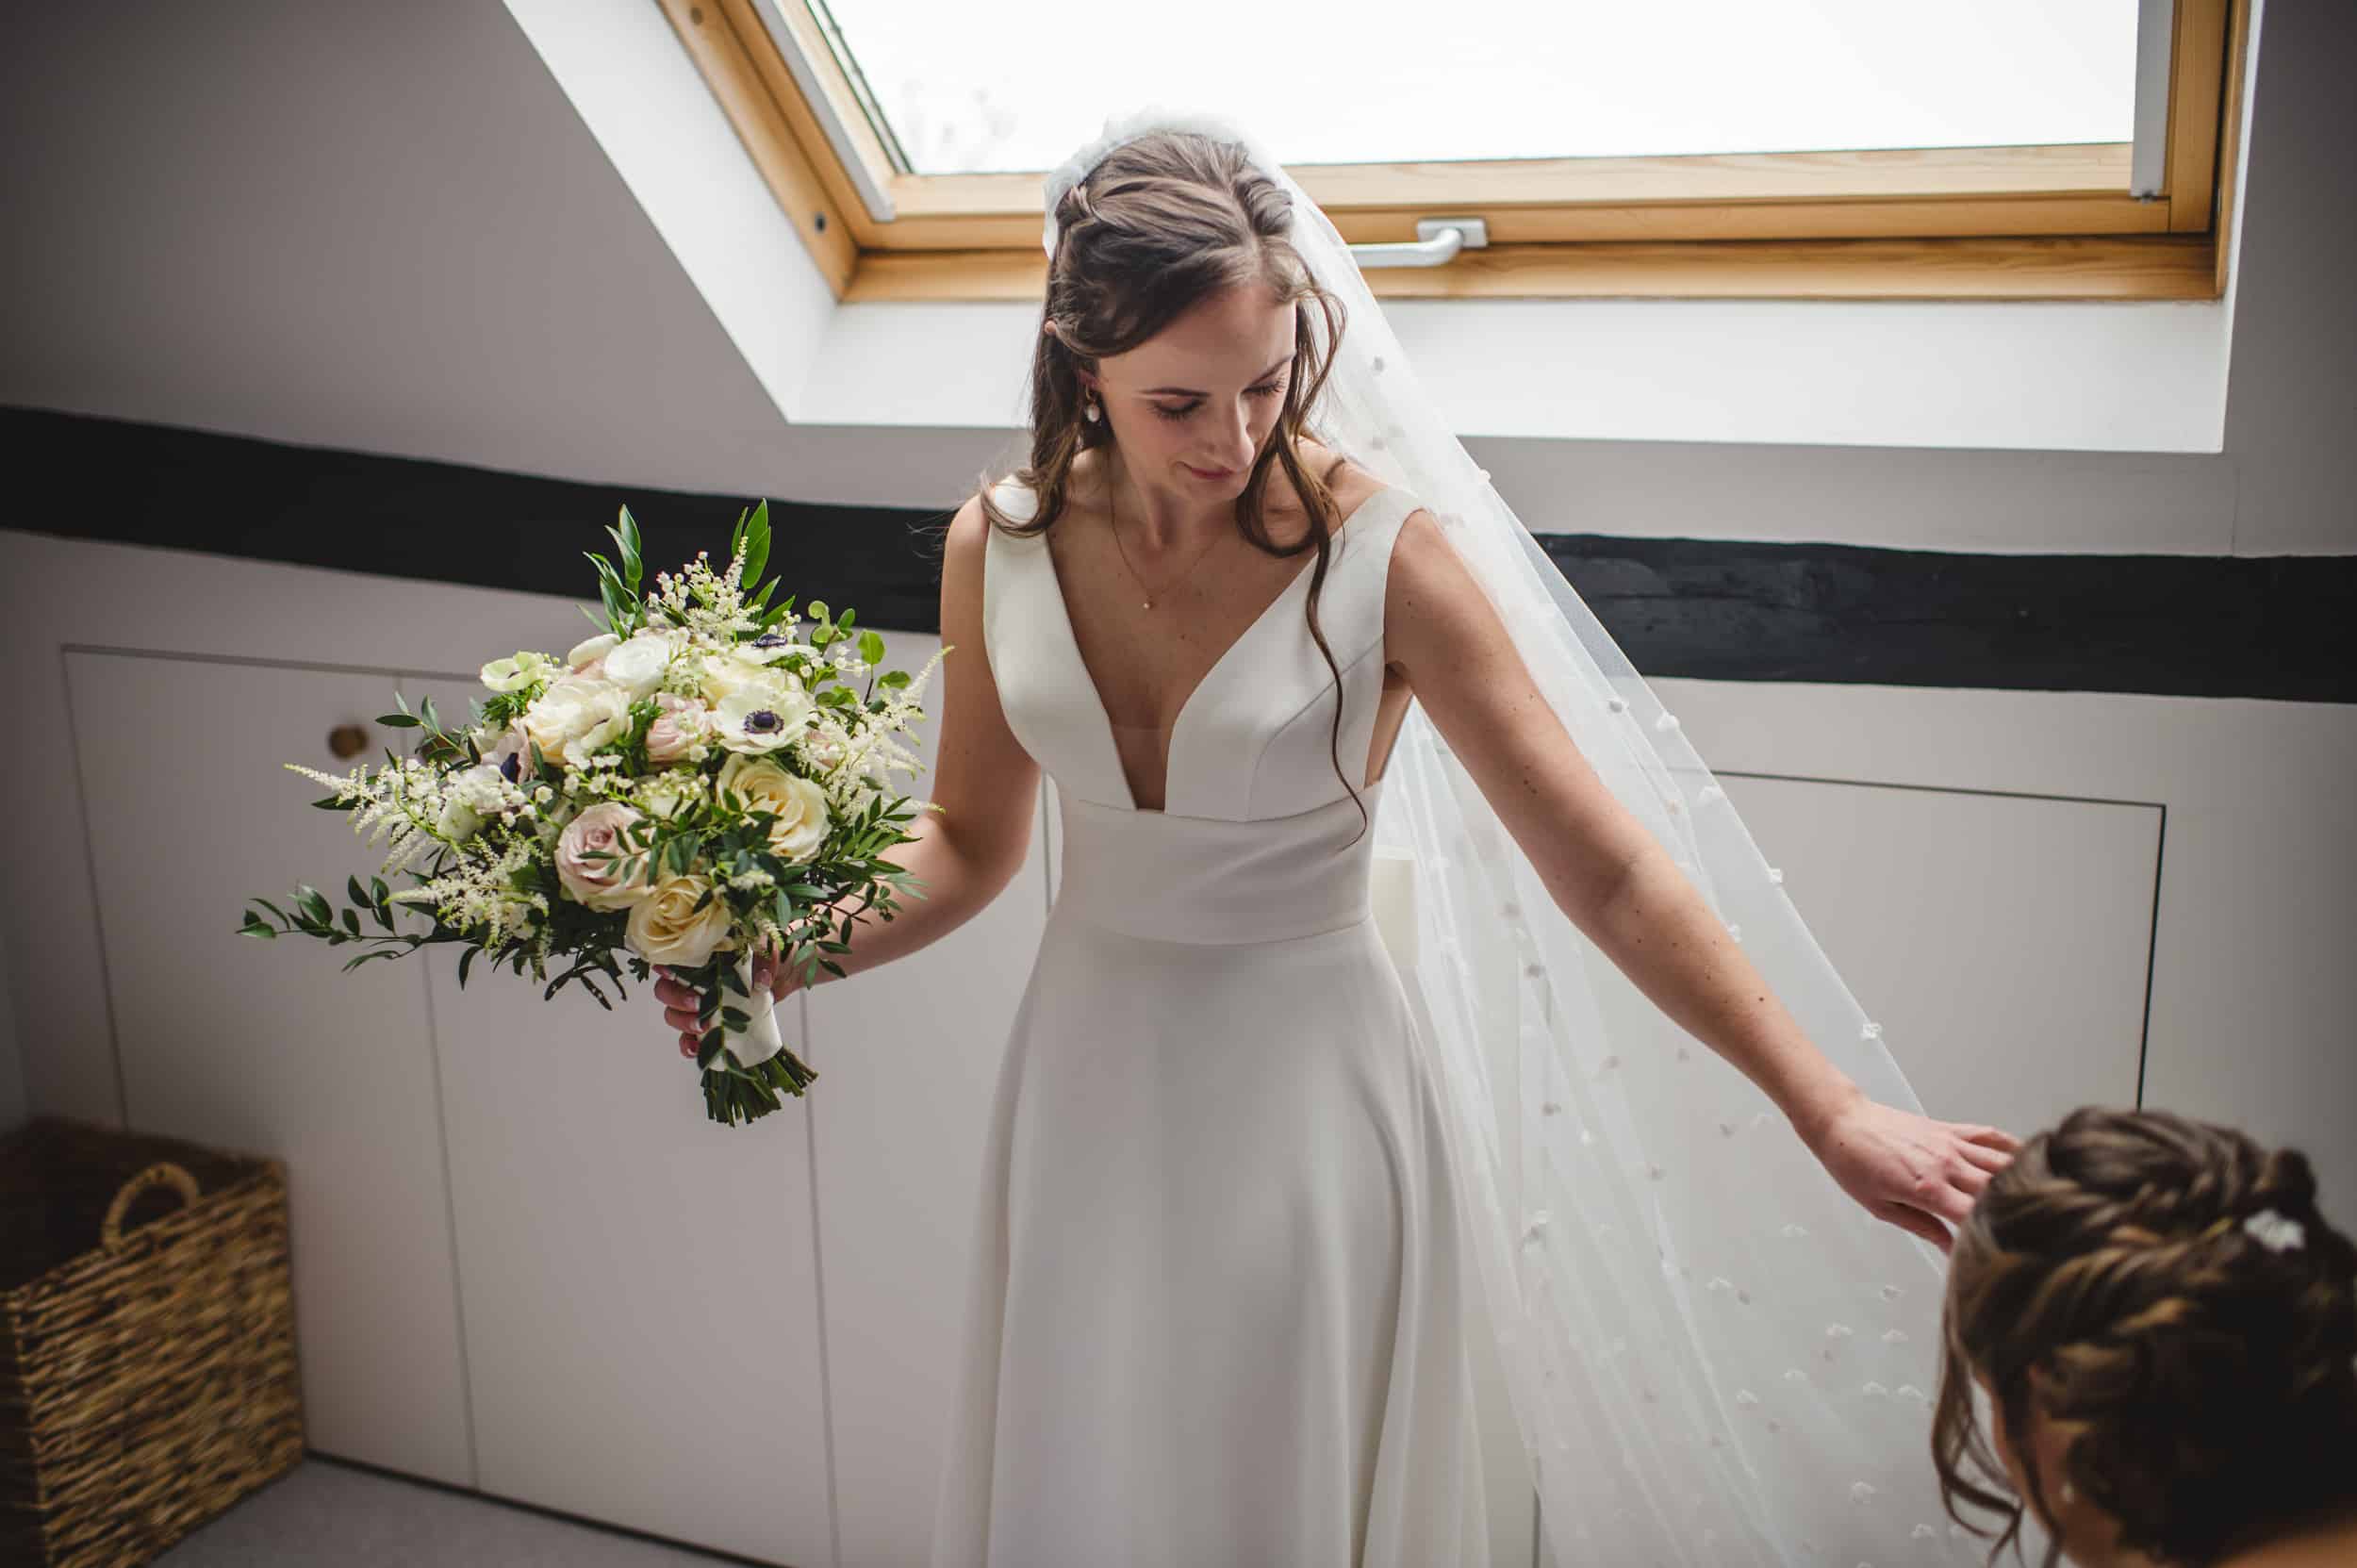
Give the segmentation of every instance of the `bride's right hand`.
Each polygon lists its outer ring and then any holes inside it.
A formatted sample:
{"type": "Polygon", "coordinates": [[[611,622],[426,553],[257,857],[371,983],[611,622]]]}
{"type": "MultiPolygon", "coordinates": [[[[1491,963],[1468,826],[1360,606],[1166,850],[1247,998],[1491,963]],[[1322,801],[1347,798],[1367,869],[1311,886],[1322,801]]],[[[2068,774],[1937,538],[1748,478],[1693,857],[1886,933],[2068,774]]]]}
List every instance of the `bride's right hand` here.
{"type": "MultiPolygon", "coordinates": [[[[697,1055],[699,1043],[697,1029],[699,998],[691,987],[672,977],[667,966],[655,965],[656,981],[653,989],[656,997],[664,1005],[664,1019],[678,1032],[680,1054],[692,1060],[697,1055]]],[[[782,969],[774,954],[765,951],[754,958],[754,982],[769,986],[774,1005],[781,1004],[800,986],[799,975],[789,969],[782,969]]]]}

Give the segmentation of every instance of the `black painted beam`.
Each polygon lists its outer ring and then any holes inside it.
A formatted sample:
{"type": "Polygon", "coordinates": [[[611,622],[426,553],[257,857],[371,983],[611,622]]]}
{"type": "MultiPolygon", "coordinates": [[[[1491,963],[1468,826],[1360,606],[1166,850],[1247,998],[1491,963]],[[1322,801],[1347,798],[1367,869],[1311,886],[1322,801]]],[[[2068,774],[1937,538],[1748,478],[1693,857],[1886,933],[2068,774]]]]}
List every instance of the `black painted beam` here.
{"type": "MultiPolygon", "coordinates": [[[[1646,676],[2357,701],[2357,556],[2020,555],[1588,535],[1541,535],[1540,542],[1646,676]]],[[[724,548],[736,513],[753,498],[591,484],[32,409],[0,409],[18,499],[5,525],[27,531],[596,599],[585,550],[611,550],[604,528],[626,503],[642,529],[651,571],[724,548]]],[[[772,569],[797,595],[857,607],[861,622],[883,629],[937,631],[938,533],[949,511],[816,504],[772,500],[772,569]]]]}

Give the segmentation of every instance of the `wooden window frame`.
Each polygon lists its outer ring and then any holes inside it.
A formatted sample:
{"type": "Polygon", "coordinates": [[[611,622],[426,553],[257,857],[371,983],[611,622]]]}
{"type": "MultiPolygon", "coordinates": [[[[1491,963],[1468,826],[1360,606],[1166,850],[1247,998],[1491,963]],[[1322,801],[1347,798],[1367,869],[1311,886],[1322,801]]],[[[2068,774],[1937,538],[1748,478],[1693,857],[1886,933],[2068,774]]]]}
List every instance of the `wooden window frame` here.
{"type": "MultiPolygon", "coordinates": [[[[1444,213],[1485,217],[1491,242],[1435,267],[1368,269],[1374,293],[1397,298],[1591,297],[1704,298],[2207,300],[2222,296],[2250,0],[2174,0],[2163,186],[2151,199],[2129,195],[2131,143],[1721,156],[1288,165],[1350,243],[1415,239],[1416,219],[1444,213]]],[[[752,0],[657,0],[839,302],[1038,300],[1045,291],[1041,173],[924,176],[898,172],[803,0],[773,0],[799,53],[800,76],[778,50],[752,0]],[[844,166],[801,85],[809,80],[857,149],[858,180],[844,166]],[[885,193],[893,217],[874,222],[859,185],[885,193]]]]}

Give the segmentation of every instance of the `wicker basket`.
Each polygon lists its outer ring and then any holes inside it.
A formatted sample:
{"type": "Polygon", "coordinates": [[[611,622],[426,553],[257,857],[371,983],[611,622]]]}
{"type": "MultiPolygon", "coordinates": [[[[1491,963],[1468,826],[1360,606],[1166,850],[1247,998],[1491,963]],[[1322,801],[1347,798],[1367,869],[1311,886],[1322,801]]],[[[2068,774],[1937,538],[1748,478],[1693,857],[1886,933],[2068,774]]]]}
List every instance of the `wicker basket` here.
{"type": "Polygon", "coordinates": [[[107,1568],[146,1562],[243,1495],[298,1464],[305,1451],[293,1324],[284,1163],[219,1153],[194,1144],[39,1116],[0,1143],[0,1562],[57,1568],[107,1568]],[[145,1223],[128,1221],[133,1203],[154,1188],[171,1189],[144,1204],[145,1223]]]}

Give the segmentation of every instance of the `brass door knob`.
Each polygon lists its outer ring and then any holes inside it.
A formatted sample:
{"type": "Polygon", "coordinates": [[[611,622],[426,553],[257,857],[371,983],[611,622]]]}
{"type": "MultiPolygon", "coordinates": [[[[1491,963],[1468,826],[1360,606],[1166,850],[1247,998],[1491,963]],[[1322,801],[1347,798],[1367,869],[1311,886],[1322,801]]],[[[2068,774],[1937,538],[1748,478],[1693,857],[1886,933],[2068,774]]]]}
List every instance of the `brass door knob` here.
{"type": "Polygon", "coordinates": [[[339,759],[349,759],[364,751],[369,746],[369,733],[365,726],[355,723],[345,723],[337,726],[330,731],[327,741],[330,751],[339,759]]]}

